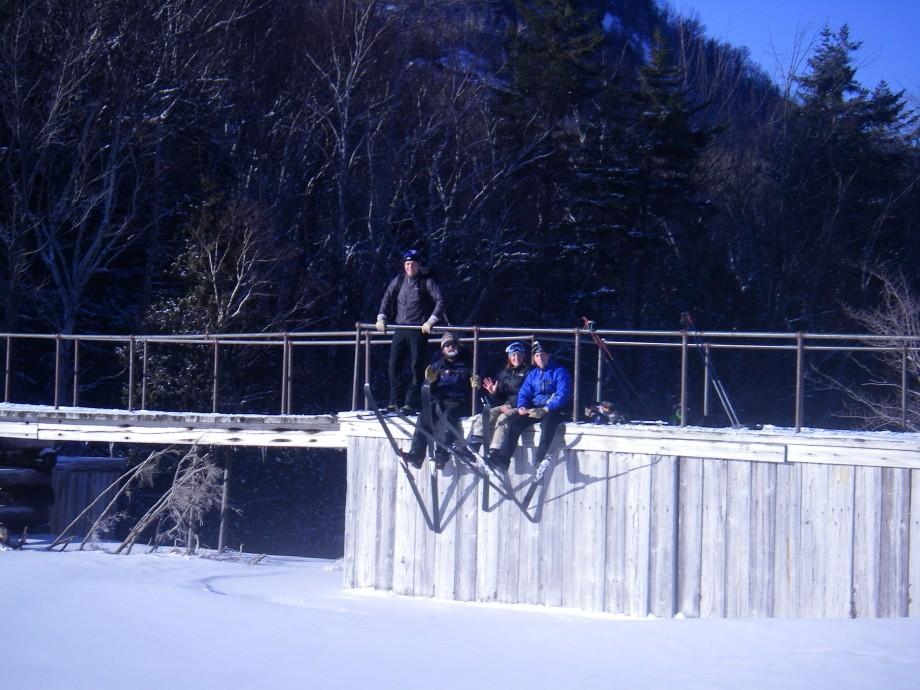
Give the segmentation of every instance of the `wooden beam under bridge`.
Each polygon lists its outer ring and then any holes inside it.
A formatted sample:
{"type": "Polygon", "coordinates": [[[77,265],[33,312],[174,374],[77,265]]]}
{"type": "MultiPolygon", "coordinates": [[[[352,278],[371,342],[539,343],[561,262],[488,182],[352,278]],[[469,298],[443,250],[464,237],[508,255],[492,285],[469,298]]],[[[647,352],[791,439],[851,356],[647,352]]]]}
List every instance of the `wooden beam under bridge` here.
{"type": "Polygon", "coordinates": [[[0,408],[0,437],[46,441],[50,443],[68,441],[119,443],[276,447],[345,449],[346,443],[336,415],[270,415],[135,411],[42,406],[1,403],[0,408]]]}

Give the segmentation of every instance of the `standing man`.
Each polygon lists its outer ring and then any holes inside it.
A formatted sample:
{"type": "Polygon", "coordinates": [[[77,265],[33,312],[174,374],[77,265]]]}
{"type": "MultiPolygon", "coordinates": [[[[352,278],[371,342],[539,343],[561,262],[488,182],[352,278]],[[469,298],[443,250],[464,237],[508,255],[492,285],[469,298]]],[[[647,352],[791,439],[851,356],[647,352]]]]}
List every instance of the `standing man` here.
{"type": "Polygon", "coordinates": [[[490,452],[486,463],[491,469],[503,472],[507,471],[522,432],[539,421],[541,429],[541,435],[534,463],[539,477],[550,463],[546,457],[558,427],[565,417],[566,411],[571,403],[572,385],[569,373],[562,367],[552,362],[550,354],[539,341],[534,341],[532,348],[533,367],[525,379],[518,394],[516,414],[511,417],[508,424],[508,431],[499,449],[490,452]]]}
{"type": "Polygon", "coordinates": [[[411,249],[403,253],[403,272],[390,282],[382,299],[376,323],[377,330],[384,333],[388,322],[416,328],[395,330],[390,353],[388,370],[390,387],[389,410],[401,409],[404,414],[414,414],[420,409],[420,388],[425,365],[423,357],[427,336],[434,325],[438,323],[443,313],[443,297],[439,286],[420,266],[420,255],[418,251],[411,249]],[[408,388],[403,374],[408,363],[410,372],[408,388]]]}

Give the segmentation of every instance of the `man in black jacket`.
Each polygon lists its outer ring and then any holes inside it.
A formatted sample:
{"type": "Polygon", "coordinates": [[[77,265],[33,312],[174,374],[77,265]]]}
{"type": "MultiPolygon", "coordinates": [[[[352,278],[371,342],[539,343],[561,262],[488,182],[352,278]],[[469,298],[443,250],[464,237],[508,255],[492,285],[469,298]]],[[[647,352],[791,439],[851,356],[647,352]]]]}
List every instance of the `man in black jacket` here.
{"type": "Polygon", "coordinates": [[[439,285],[420,267],[420,254],[411,248],[403,254],[403,273],[395,277],[387,287],[381,303],[376,323],[377,331],[385,332],[388,321],[403,326],[414,326],[414,328],[395,330],[390,353],[388,370],[390,387],[389,408],[393,410],[401,407],[403,414],[413,414],[419,410],[420,389],[424,367],[423,354],[428,334],[433,326],[440,321],[443,313],[443,298],[439,285]],[[410,371],[408,386],[403,375],[407,363],[410,371]]]}
{"type": "Polygon", "coordinates": [[[456,440],[454,436],[460,425],[460,420],[464,411],[468,409],[471,387],[479,384],[478,378],[473,376],[470,358],[457,337],[449,332],[444,334],[441,340],[441,352],[431,365],[425,369],[424,378],[431,386],[433,430],[425,426],[424,415],[419,416],[419,427],[413,435],[410,451],[404,454],[406,461],[418,468],[422,465],[428,436],[420,430],[425,429],[438,439],[434,460],[438,469],[442,469],[449,459],[449,453],[445,446],[449,446],[456,440]]]}

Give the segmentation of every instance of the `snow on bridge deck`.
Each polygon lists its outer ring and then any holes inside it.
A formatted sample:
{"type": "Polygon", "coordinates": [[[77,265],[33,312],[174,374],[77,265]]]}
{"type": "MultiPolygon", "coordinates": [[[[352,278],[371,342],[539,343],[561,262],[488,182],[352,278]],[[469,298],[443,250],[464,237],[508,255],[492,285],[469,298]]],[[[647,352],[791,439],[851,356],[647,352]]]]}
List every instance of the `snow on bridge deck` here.
{"type": "Polygon", "coordinates": [[[335,415],[271,415],[136,411],[89,408],[59,407],[0,403],[0,437],[54,442],[71,441],[196,445],[215,445],[277,447],[334,448],[345,449],[345,438],[340,432],[340,425],[335,415]]]}

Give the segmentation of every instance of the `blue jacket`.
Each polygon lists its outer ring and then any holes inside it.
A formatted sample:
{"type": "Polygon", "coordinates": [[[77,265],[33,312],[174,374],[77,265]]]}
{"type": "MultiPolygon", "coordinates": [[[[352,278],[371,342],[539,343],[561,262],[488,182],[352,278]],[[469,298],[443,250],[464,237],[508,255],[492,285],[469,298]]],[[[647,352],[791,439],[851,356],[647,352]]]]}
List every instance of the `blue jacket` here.
{"type": "Polygon", "coordinates": [[[572,393],[572,385],[570,376],[564,368],[551,361],[544,370],[534,366],[525,379],[518,394],[517,406],[530,408],[537,407],[547,407],[550,411],[557,410],[562,410],[571,403],[572,393]]]}

